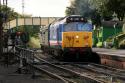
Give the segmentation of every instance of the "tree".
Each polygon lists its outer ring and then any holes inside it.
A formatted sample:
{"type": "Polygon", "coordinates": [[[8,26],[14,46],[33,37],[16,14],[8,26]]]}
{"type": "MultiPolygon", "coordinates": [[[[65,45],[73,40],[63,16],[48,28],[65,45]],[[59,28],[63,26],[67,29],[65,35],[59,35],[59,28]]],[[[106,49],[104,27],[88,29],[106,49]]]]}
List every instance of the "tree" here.
{"type": "Polygon", "coordinates": [[[125,15],[125,0],[109,0],[106,5],[108,11],[106,12],[110,11],[115,12],[118,16],[119,20],[123,20],[123,19],[125,15]]]}
{"type": "Polygon", "coordinates": [[[18,17],[24,17],[22,15],[16,12],[11,8],[7,6],[3,5],[0,6],[1,7],[0,10],[2,12],[3,16],[6,20],[7,21],[13,20],[18,17]]]}
{"type": "Polygon", "coordinates": [[[110,20],[113,18],[111,18],[114,12],[118,15],[119,20],[123,20],[123,19],[125,16],[125,0],[95,0],[97,4],[96,3],[97,7],[97,8],[101,16],[106,20],[110,20]]]}
{"type": "Polygon", "coordinates": [[[67,7],[66,11],[66,15],[72,15],[73,14],[78,15],[76,14],[81,15],[82,15],[86,17],[87,18],[91,19],[94,25],[95,24],[97,26],[99,26],[101,24],[101,20],[100,22],[101,18],[100,14],[97,9],[99,8],[99,4],[100,2],[97,1],[99,0],[74,0],[73,2],[72,0],[70,7],[67,7]],[[98,2],[98,4],[96,3],[98,2]]]}
{"type": "MultiPolygon", "coordinates": [[[[0,55],[2,55],[3,51],[2,52],[3,48],[3,35],[4,37],[3,32],[4,26],[3,28],[3,23],[14,19],[17,17],[19,17],[23,16],[17,13],[13,11],[15,10],[13,10],[9,7],[5,6],[7,5],[1,5],[0,3],[0,55]]],[[[1,2],[1,1],[0,0],[0,2],[1,2]]]]}
{"type": "Polygon", "coordinates": [[[69,10],[69,7],[66,11],[66,15],[71,15],[73,10],[74,12],[75,10],[75,14],[86,15],[84,16],[88,15],[86,16],[92,16],[94,11],[95,14],[95,9],[97,13],[100,14],[101,18],[103,18],[105,20],[111,20],[112,18],[113,13],[115,12],[118,16],[119,20],[123,20],[123,19],[125,16],[125,0],[75,0],[71,3],[70,8],[69,10]]]}
{"type": "Polygon", "coordinates": [[[73,15],[71,14],[80,15],[84,15],[82,16],[90,17],[92,13],[95,9],[93,5],[91,4],[91,0],[75,0],[72,2],[71,3],[70,7],[67,7],[66,11],[66,15],[73,15]]]}

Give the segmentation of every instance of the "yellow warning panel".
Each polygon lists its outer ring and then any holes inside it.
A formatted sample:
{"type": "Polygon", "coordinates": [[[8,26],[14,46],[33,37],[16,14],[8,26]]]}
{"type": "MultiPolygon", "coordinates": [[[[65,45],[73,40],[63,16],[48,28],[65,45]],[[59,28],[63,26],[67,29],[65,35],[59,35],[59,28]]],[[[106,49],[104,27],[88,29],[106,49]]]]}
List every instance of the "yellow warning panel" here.
{"type": "Polygon", "coordinates": [[[63,32],[62,35],[62,45],[63,49],[65,47],[92,47],[92,32],[63,32]]]}

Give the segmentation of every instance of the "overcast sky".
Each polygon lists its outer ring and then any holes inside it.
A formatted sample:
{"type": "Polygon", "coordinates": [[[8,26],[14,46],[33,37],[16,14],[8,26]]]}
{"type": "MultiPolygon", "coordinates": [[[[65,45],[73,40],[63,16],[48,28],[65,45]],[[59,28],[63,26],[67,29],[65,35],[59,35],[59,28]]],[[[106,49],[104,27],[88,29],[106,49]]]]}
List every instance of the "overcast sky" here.
{"type": "MultiPolygon", "coordinates": [[[[49,17],[61,17],[65,16],[65,10],[68,5],[69,7],[70,2],[69,4],[69,0],[24,0],[25,4],[24,2],[24,13],[27,14],[31,14],[33,16],[49,17]]],[[[8,6],[13,8],[16,12],[18,12],[22,14],[22,0],[8,0],[8,6]]]]}

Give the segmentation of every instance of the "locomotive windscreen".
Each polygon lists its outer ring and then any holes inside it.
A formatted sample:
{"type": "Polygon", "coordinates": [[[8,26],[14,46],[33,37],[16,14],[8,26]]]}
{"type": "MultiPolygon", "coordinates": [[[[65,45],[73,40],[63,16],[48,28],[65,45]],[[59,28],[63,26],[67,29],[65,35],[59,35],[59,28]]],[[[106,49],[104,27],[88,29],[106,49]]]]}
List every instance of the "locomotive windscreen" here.
{"type": "Polygon", "coordinates": [[[88,23],[74,22],[66,24],[64,26],[64,32],[71,31],[87,31],[91,32],[92,30],[92,24],[88,23]]]}
{"type": "Polygon", "coordinates": [[[67,23],[74,22],[84,22],[84,23],[88,21],[83,17],[68,17],[66,20],[67,23]]]}

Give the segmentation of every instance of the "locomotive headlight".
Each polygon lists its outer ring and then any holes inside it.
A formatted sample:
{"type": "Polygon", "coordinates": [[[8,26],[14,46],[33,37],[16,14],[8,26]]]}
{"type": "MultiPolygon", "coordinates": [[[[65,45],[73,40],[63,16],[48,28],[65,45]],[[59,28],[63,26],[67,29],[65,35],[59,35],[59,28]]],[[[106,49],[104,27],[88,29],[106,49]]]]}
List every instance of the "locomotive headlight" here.
{"type": "Polygon", "coordinates": [[[80,36],[76,36],[77,40],[79,37],[80,36]]]}

